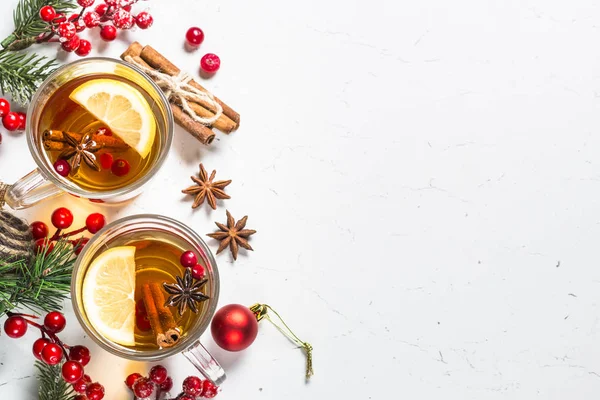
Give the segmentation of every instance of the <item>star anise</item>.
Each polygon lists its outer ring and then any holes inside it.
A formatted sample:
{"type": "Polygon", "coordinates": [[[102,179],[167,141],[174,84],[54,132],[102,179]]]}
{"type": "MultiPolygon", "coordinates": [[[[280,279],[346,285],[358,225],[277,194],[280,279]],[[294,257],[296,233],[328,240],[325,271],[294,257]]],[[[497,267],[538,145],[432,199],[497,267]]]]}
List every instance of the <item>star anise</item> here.
{"type": "Polygon", "coordinates": [[[214,169],[209,177],[202,163],[198,166],[200,167],[199,178],[192,176],[191,178],[196,184],[181,191],[186,194],[195,195],[195,199],[192,208],[196,208],[203,203],[205,198],[211,207],[216,210],[216,199],[229,199],[231,197],[222,190],[233,181],[229,180],[212,182],[217,172],[214,169]]]}
{"type": "Polygon", "coordinates": [[[171,295],[167,300],[165,306],[174,306],[178,307],[179,314],[182,315],[187,310],[188,306],[192,312],[197,313],[198,311],[198,303],[208,300],[210,297],[204,294],[202,291],[203,286],[208,282],[207,278],[194,282],[193,276],[190,268],[186,268],[183,278],[178,276],[176,278],[176,283],[173,284],[163,283],[164,290],[171,295]]]}
{"type": "Polygon", "coordinates": [[[63,135],[66,140],[66,143],[69,147],[60,154],[58,158],[66,160],[71,159],[70,163],[71,167],[71,173],[75,174],[79,169],[82,161],[91,168],[97,171],[101,171],[101,168],[94,153],[102,149],[103,145],[99,145],[93,140],[92,133],[89,132],[82,136],[81,141],[76,141],[78,140],[67,132],[63,132],[63,135]]]}
{"type": "Polygon", "coordinates": [[[257,232],[254,230],[244,229],[248,218],[248,216],[244,217],[236,223],[229,211],[226,211],[227,217],[227,226],[218,222],[214,223],[222,230],[206,235],[217,240],[221,241],[220,245],[217,251],[217,255],[229,246],[234,259],[237,260],[238,251],[240,246],[248,250],[253,250],[247,239],[257,232]]]}

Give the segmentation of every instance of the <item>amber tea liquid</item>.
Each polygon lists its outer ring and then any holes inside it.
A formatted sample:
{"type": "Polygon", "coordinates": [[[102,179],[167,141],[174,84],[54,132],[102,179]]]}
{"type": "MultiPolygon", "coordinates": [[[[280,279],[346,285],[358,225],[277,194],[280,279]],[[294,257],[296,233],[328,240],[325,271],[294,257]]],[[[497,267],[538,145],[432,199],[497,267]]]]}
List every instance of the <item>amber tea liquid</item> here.
{"type": "MultiPolygon", "coordinates": [[[[153,102],[150,96],[142,89],[133,83],[113,75],[94,75],[77,78],[59,87],[49,99],[42,110],[38,130],[40,134],[46,130],[54,130],[81,133],[82,134],[89,132],[95,133],[102,132],[101,128],[106,128],[105,124],[97,119],[84,108],[69,98],[74,89],[86,82],[95,79],[110,79],[124,82],[133,87],[141,93],[152,107],[153,102]]],[[[117,151],[109,149],[102,149],[95,153],[98,160],[105,153],[111,153],[114,159],[123,159],[129,163],[130,169],[126,175],[120,176],[114,174],[110,167],[96,171],[82,162],[79,171],[66,177],[81,188],[89,191],[98,192],[115,190],[131,184],[138,180],[150,169],[157,159],[161,145],[161,135],[154,131],[155,139],[148,157],[142,158],[132,147],[117,151]]],[[[50,151],[46,150],[47,158],[52,165],[58,160],[62,151],[50,151]]]]}

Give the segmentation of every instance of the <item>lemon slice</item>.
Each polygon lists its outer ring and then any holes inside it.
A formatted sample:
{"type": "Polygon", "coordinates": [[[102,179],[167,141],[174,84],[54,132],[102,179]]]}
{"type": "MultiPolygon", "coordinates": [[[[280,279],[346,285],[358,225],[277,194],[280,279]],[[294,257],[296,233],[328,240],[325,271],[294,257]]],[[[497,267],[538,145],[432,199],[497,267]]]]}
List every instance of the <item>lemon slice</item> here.
{"type": "Polygon", "coordinates": [[[134,149],[142,158],[146,158],[150,151],[155,139],[156,125],[151,108],[142,94],[135,88],[123,82],[110,79],[94,79],[86,82],[73,90],[69,97],[105,124],[128,145],[134,149]]]}
{"type": "Polygon", "coordinates": [[[89,267],[83,281],[82,294],[83,305],[89,321],[96,331],[107,339],[118,344],[131,346],[135,344],[134,336],[135,318],[135,259],[134,259],[136,248],[132,246],[121,246],[107,250],[98,256],[89,267]]]}

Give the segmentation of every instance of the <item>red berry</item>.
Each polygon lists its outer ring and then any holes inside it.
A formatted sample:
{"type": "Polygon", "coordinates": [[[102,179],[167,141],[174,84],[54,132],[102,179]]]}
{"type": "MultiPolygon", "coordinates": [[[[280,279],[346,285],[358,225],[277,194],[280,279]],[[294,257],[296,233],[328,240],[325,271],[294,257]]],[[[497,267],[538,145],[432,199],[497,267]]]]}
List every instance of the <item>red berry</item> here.
{"type": "Polygon", "coordinates": [[[26,321],[23,317],[19,316],[11,316],[5,321],[4,326],[4,330],[9,338],[19,338],[23,336],[26,332],[28,327],[26,321]]]}
{"type": "Polygon", "coordinates": [[[101,128],[99,128],[96,132],[97,135],[113,136],[113,134],[109,127],[103,127],[101,128]]]}
{"type": "Polygon", "coordinates": [[[51,217],[52,224],[58,229],[67,229],[72,225],[73,221],[73,215],[69,209],[63,207],[56,209],[53,213],[51,217]]]}
{"type": "Polygon", "coordinates": [[[100,3],[102,4],[97,5],[94,10],[100,17],[104,16],[108,8],[108,4],[104,3],[100,3]]]}
{"type": "Polygon", "coordinates": [[[114,159],[113,155],[109,153],[103,153],[105,154],[101,154],[99,158],[102,169],[111,169],[112,165],[113,165],[114,159]]]}
{"type": "Polygon", "coordinates": [[[87,40],[81,38],[80,43],[80,44],[76,51],[75,51],[78,56],[83,57],[88,56],[91,51],[92,47],[91,43],[87,40]]]}
{"type": "Polygon", "coordinates": [[[26,126],[26,114],[22,112],[17,112],[17,113],[19,120],[19,125],[17,129],[18,130],[24,130],[26,126]]]}
{"type": "Polygon", "coordinates": [[[18,114],[15,112],[9,112],[2,118],[2,122],[4,127],[9,131],[15,131],[19,128],[20,122],[18,114]]]}
{"type": "Polygon", "coordinates": [[[191,251],[186,251],[181,255],[180,260],[181,265],[186,268],[192,268],[198,262],[197,259],[196,255],[191,251]]]}
{"type": "Polygon", "coordinates": [[[56,311],[52,311],[47,314],[44,319],[44,326],[49,332],[54,333],[59,333],[65,328],[66,324],[66,319],[62,313],[56,311]]]}
{"type": "Polygon", "coordinates": [[[168,375],[167,369],[163,366],[161,365],[157,365],[153,367],[152,367],[150,371],[149,372],[149,376],[150,380],[157,384],[161,384],[167,379],[168,375]]]}
{"type": "Polygon", "coordinates": [[[183,381],[182,388],[184,393],[193,396],[201,396],[203,392],[203,381],[199,377],[193,376],[189,376],[183,381]]]}
{"type": "Polygon", "coordinates": [[[67,177],[69,174],[71,170],[70,164],[65,160],[58,160],[53,165],[54,169],[59,175],[63,177],[67,177]]]}
{"type": "Polygon", "coordinates": [[[218,387],[214,385],[211,381],[207,380],[206,379],[203,383],[203,392],[202,396],[205,398],[214,398],[218,393],[218,387]]]}
{"type": "Polygon", "coordinates": [[[136,381],[140,378],[142,378],[142,375],[138,373],[133,373],[128,376],[127,377],[125,383],[128,388],[132,389],[136,381]]]}
{"type": "Polygon", "coordinates": [[[167,377],[165,381],[164,382],[160,384],[160,387],[161,391],[166,392],[170,391],[171,390],[173,386],[173,382],[171,377],[167,377]]]}
{"type": "Polygon", "coordinates": [[[80,395],[76,395],[73,399],[74,400],[89,400],[87,396],[83,394],[78,394],[80,395]]]}
{"type": "Polygon", "coordinates": [[[83,21],[86,27],[91,28],[93,28],[99,25],[100,21],[100,16],[97,12],[93,11],[90,11],[83,15],[83,21]]]}
{"type": "Polygon", "coordinates": [[[32,233],[34,239],[40,239],[45,238],[48,236],[49,230],[47,225],[43,222],[39,221],[35,221],[30,225],[32,233]]]}
{"type": "Polygon", "coordinates": [[[129,29],[133,27],[135,23],[134,17],[128,12],[121,8],[117,10],[117,11],[113,17],[113,23],[117,29],[129,29]]]}
{"type": "Polygon", "coordinates": [[[39,338],[33,343],[32,350],[34,357],[39,360],[42,360],[41,355],[42,352],[44,348],[47,344],[52,343],[46,338],[39,338]]]}
{"type": "Polygon", "coordinates": [[[70,348],[69,353],[69,359],[75,361],[79,362],[82,366],[86,366],[89,362],[91,357],[89,349],[86,347],[81,345],[77,345],[70,348]]]}
{"type": "Polygon", "coordinates": [[[138,27],[142,29],[147,29],[152,26],[153,22],[153,17],[149,13],[144,11],[144,12],[139,13],[136,17],[135,21],[138,27]]]}
{"type": "Polygon", "coordinates": [[[3,117],[10,112],[10,106],[9,102],[5,99],[4,98],[0,98],[0,117],[3,117]]]}
{"type": "Polygon", "coordinates": [[[177,400],[195,400],[196,398],[197,397],[193,396],[187,394],[183,394],[179,396],[178,395],[177,400]]]}
{"type": "Polygon", "coordinates": [[[45,250],[45,254],[47,255],[54,250],[54,242],[50,242],[45,238],[41,238],[37,240],[34,242],[35,246],[36,253],[40,253],[45,250]]]}
{"type": "Polygon", "coordinates": [[[72,52],[77,50],[80,46],[81,40],[78,35],[75,35],[66,41],[61,44],[62,49],[68,52],[72,52]]]}
{"type": "Polygon", "coordinates": [[[82,365],[76,361],[70,360],[65,362],[62,366],[62,376],[65,382],[73,384],[78,381],[82,378],[84,374],[84,370],[82,365]]]}
{"type": "Polygon", "coordinates": [[[86,227],[89,232],[93,234],[97,233],[100,230],[105,226],[106,222],[104,215],[99,213],[91,213],[86,219],[86,227]]]}
{"type": "Polygon", "coordinates": [[[41,8],[39,14],[40,17],[43,21],[48,22],[52,21],[56,16],[56,12],[54,8],[52,6],[46,5],[41,8]]]}
{"type": "Polygon", "coordinates": [[[89,384],[91,383],[91,379],[89,375],[84,375],[81,379],[72,385],[74,390],[78,393],[85,393],[88,385],[89,384]]]}
{"type": "Polygon", "coordinates": [[[96,0],[77,0],[77,3],[82,7],[89,7],[93,5],[95,1],[96,0]]]}
{"type": "Polygon", "coordinates": [[[78,17],[81,15],[77,14],[71,14],[73,15],[69,16],[68,21],[73,23],[74,24],[76,28],[76,32],[81,32],[85,30],[86,26],[82,18],[78,17]]]}
{"type": "Polygon", "coordinates": [[[107,5],[110,6],[117,6],[119,2],[119,0],[104,0],[107,5]]]}
{"type": "Polygon", "coordinates": [[[205,271],[204,267],[200,264],[197,264],[192,267],[192,275],[194,279],[199,280],[204,278],[205,276],[205,271]]]}
{"type": "Polygon", "coordinates": [[[130,170],[130,165],[128,161],[123,159],[119,159],[115,160],[111,168],[113,174],[120,177],[128,174],[130,170]]]}
{"type": "Polygon", "coordinates": [[[59,14],[58,13],[52,22],[55,24],[58,24],[66,21],[67,19],[65,15],[66,14],[60,13],[59,14]]]}
{"type": "Polygon", "coordinates": [[[96,382],[94,383],[88,384],[86,391],[86,394],[89,399],[90,400],[100,400],[104,398],[104,387],[100,384],[96,382]]]}
{"type": "Polygon", "coordinates": [[[58,26],[57,31],[58,35],[62,38],[66,39],[67,40],[72,38],[76,33],[76,25],[71,22],[63,22],[58,26]]]}
{"type": "Polygon", "coordinates": [[[136,324],[137,328],[141,331],[146,332],[151,330],[151,325],[148,319],[147,312],[144,303],[142,299],[141,299],[136,302],[136,324]]]}
{"type": "Polygon", "coordinates": [[[80,238],[80,239],[76,241],[73,245],[74,245],[74,251],[76,255],[79,255],[85,246],[89,241],[89,239],[87,238],[80,238]]]}
{"type": "Polygon", "coordinates": [[[115,40],[117,35],[117,31],[115,27],[111,25],[105,25],[101,27],[100,35],[103,40],[107,41],[111,41],[115,40]]]}
{"type": "Polygon", "coordinates": [[[61,347],[54,343],[48,343],[43,349],[41,353],[41,357],[44,362],[49,365],[55,365],[59,363],[62,359],[63,355],[63,351],[61,347]]]}
{"type": "Polygon", "coordinates": [[[201,69],[206,72],[209,73],[215,73],[220,67],[220,59],[217,55],[210,53],[208,53],[202,57],[201,62],[201,69]]]}
{"type": "Polygon", "coordinates": [[[194,47],[198,47],[203,42],[204,38],[204,34],[202,30],[200,28],[196,27],[192,27],[187,31],[186,35],[186,39],[189,44],[194,47]]]}
{"type": "Polygon", "coordinates": [[[126,11],[130,12],[132,8],[132,5],[130,4],[128,5],[122,6],[122,9],[126,11]]]}
{"type": "Polygon", "coordinates": [[[154,391],[154,385],[148,378],[142,377],[137,379],[133,386],[133,391],[135,396],[139,398],[144,399],[150,397],[154,391]]]}

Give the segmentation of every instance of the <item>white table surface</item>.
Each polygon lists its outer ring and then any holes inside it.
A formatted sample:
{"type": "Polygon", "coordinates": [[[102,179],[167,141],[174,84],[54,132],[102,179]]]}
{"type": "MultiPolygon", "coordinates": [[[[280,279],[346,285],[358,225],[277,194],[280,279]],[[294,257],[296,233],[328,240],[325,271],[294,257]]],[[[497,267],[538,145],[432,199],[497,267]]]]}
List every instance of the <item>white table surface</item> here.
{"type": "MultiPolygon", "coordinates": [[[[122,207],[102,209],[66,196],[17,214],[25,218],[48,220],[52,209],[67,204],[81,221],[89,211],[101,209],[112,219],[136,213],[161,213],[186,222],[203,234],[213,230],[213,221],[224,221],[226,207],[238,218],[249,214],[248,226],[258,230],[251,243],[256,250],[233,263],[228,253],[217,257],[223,281],[220,304],[266,302],[278,309],[302,338],[314,344],[315,376],[308,385],[303,382],[304,356],[268,323],[261,324],[258,340],[248,351],[235,354],[219,350],[208,333],[203,340],[229,372],[220,399],[502,399],[595,399],[600,391],[599,303],[600,163],[597,159],[600,102],[599,3],[590,0],[558,1],[527,0],[502,2],[474,0],[401,2],[385,1],[240,1],[149,0],[156,21],[152,30],[132,32],[110,46],[96,45],[92,54],[117,57],[132,39],[151,44],[196,77],[201,54],[214,51],[222,57],[222,69],[205,85],[242,114],[241,130],[204,148],[178,127],[169,160],[141,197],[122,207]],[[233,199],[221,202],[216,213],[205,206],[192,212],[191,199],[180,194],[200,161],[233,183],[227,189],[233,199]],[[203,28],[207,37],[199,52],[189,54],[182,49],[185,30],[194,24],[203,28]]],[[[0,399],[33,399],[37,390],[30,347],[36,335],[18,341],[0,336],[0,399]]],[[[110,356],[86,339],[67,305],[66,342],[89,344],[94,354],[88,372],[107,387],[107,399],[129,399],[122,380],[132,370],[147,371],[149,367],[110,356]]],[[[5,133],[0,150],[0,179],[12,182],[34,168],[24,137],[5,133]]],[[[181,355],[166,360],[177,386],[194,370],[181,355]]],[[[12,27],[8,13],[17,0],[4,0],[0,34],[7,35],[12,27]]],[[[78,57],[60,55],[66,62],[78,57]]],[[[55,55],[49,45],[42,52],[55,55]]]]}

